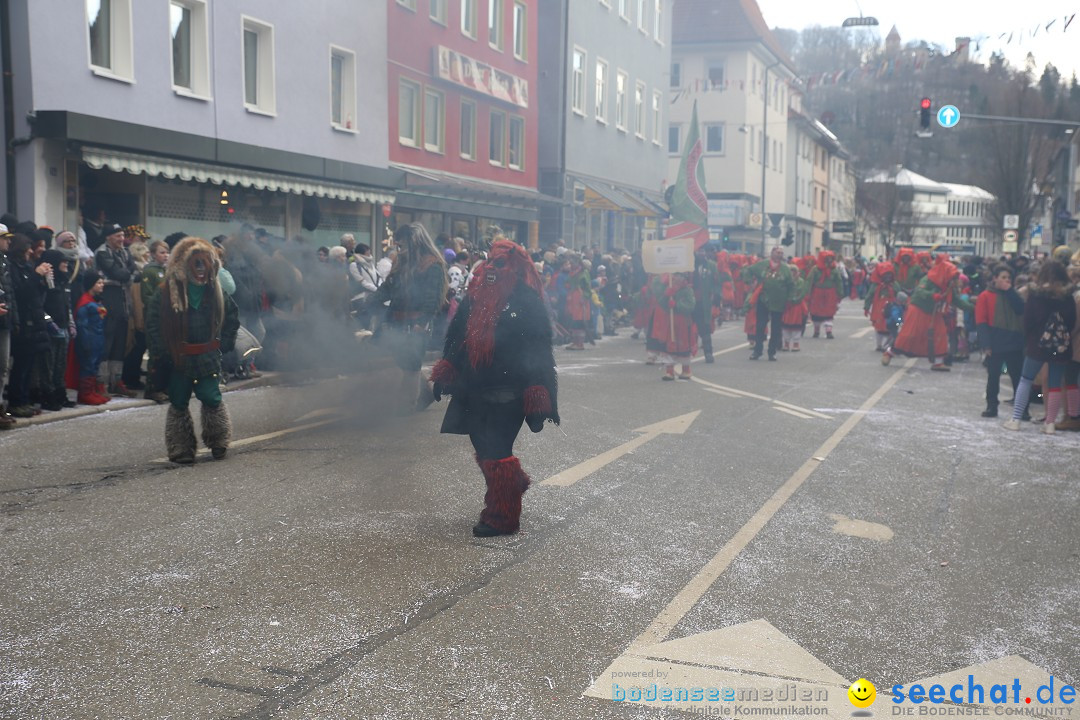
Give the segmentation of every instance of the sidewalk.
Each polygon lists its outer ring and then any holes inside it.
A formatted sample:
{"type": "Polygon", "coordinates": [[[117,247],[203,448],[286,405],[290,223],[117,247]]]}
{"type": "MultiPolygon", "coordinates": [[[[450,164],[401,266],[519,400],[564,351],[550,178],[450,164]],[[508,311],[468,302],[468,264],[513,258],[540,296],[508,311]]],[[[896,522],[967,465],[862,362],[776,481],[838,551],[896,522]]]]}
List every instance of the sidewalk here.
{"type": "MultiPolygon", "coordinates": [[[[110,402],[99,406],[81,405],[56,411],[43,411],[40,415],[30,418],[17,418],[17,425],[8,432],[16,431],[32,426],[114,411],[147,406],[156,406],[155,401],[139,398],[111,397],[110,402]]],[[[289,380],[290,373],[260,371],[260,377],[245,380],[233,379],[222,389],[223,393],[260,387],[284,384],[289,380]]]]}

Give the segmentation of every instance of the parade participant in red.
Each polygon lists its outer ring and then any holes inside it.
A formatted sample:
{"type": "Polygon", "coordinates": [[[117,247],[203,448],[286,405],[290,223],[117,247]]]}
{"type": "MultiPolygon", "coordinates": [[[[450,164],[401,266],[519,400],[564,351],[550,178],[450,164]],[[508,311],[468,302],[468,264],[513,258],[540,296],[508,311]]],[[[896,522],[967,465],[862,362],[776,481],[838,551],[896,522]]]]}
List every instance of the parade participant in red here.
{"type": "Polygon", "coordinates": [[[670,381],[675,380],[674,366],[678,360],[682,367],[679,379],[687,380],[691,378],[690,360],[697,352],[697,329],[693,320],[695,304],[694,290],[691,278],[685,273],[657,276],[652,280],[652,291],[656,301],[648,344],[650,351],[655,352],[666,368],[662,380],[670,381]]]}
{"type": "Polygon", "coordinates": [[[726,250],[721,250],[717,255],[717,266],[721,291],[722,310],[721,321],[735,319],[737,306],[735,302],[734,279],[731,259],[726,250]]]}
{"type": "Polygon", "coordinates": [[[808,281],[810,287],[809,304],[809,311],[814,324],[814,338],[819,338],[823,324],[827,339],[835,339],[832,331],[834,318],[839,306],[843,285],[843,278],[837,266],[835,252],[824,250],[818,254],[815,265],[810,271],[808,281]]]}
{"type": "Polygon", "coordinates": [[[921,266],[917,263],[914,250],[906,247],[900,248],[896,256],[895,267],[896,281],[904,292],[910,295],[916,287],[921,277],[925,274],[921,266]]]}
{"type": "Polygon", "coordinates": [[[870,279],[871,288],[866,297],[864,304],[864,316],[869,317],[876,332],[876,352],[884,352],[890,346],[891,328],[888,315],[892,306],[898,303],[898,298],[901,291],[899,285],[895,280],[895,274],[894,265],[888,261],[883,261],[876,265],[870,279]]]}
{"type": "Polygon", "coordinates": [[[516,533],[519,528],[522,496],[531,482],[512,449],[523,422],[534,432],[539,432],[547,419],[558,425],[556,368],[552,352],[551,324],[541,296],[542,282],[530,258],[520,246],[506,239],[494,242],[487,260],[476,268],[465,297],[447,331],[444,354],[432,370],[433,393],[438,401],[444,393],[452,395],[440,432],[469,435],[487,488],[480,520],[473,528],[473,535],[481,537],[516,533]]]}
{"type": "Polygon", "coordinates": [[[856,260],[855,268],[852,274],[852,279],[850,295],[850,299],[857,299],[859,296],[859,291],[861,287],[866,279],[866,267],[861,257],[856,260]]]}
{"type": "Polygon", "coordinates": [[[588,331],[592,327],[591,280],[588,272],[584,267],[581,256],[577,253],[567,253],[569,268],[566,300],[562,320],[564,326],[570,331],[572,340],[566,349],[579,351],[583,350],[588,331]]]}
{"type": "Polygon", "coordinates": [[[802,258],[796,258],[791,267],[795,287],[792,297],[787,303],[781,319],[783,338],[782,351],[800,352],[800,340],[804,332],[809,311],[807,299],[809,284],[807,277],[807,265],[802,258]]]}
{"type": "Polygon", "coordinates": [[[903,354],[916,357],[927,357],[931,363],[931,369],[937,371],[949,371],[949,366],[943,362],[939,362],[935,359],[948,353],[948,340],[945,316],[959,307],[965,309],[972,309],[973,305],[961,297],[957,283],[960,271],[945,255],[939,255],[933,268],[921,281],[911,297],[901,329],[893,348],[885,350],[881,362],[887,366],[894,354],[903,354]]]}

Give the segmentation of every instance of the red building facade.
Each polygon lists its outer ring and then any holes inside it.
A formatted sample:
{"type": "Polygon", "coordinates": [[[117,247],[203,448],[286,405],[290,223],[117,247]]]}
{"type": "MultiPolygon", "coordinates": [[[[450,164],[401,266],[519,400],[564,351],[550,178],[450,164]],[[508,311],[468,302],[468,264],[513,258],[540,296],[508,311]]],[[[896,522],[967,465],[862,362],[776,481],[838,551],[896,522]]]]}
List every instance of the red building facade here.
{"type": "Polygon", "coordinates": [[[392,164],[407,171],[407,187],[398,194],[392,224],[421,221],[433,234],[446,233],[480,246],[498,231],[526,245],[534,236],[541,196],[537,191],[537,37],[539,0],[388,0],[389,157],[392,164]]]}

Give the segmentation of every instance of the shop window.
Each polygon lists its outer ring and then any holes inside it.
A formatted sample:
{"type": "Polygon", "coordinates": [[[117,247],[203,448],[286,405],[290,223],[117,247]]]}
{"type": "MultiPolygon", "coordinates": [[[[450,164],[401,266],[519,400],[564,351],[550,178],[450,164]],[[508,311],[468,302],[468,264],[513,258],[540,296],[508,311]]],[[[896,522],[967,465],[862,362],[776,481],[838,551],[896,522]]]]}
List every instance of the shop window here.
{"type": "Polygon", "coordinates": [[[86,15],[88,31],[90,68],[95,74],[114,79],[134,81],[133,62],[132,0],[86,0],[86,15]]]}

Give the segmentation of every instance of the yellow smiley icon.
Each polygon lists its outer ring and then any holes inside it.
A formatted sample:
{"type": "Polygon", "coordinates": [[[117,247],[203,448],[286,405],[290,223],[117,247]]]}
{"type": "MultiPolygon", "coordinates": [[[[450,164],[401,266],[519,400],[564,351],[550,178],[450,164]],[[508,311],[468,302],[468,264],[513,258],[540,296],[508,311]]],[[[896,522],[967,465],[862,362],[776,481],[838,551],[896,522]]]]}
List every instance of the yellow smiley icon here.
{"type": "Polygon", "coordinates": [[[874,685],[866,679],[860,678],[848,688],[848,697],[850,701],[855,707],[862,708],[866,708],[873,704],[876,697],[876,689],[874,685]]]}

